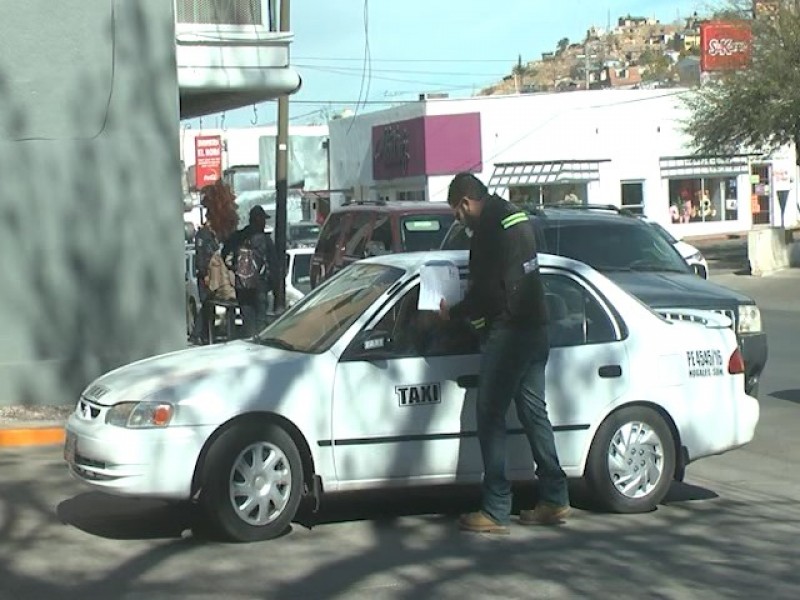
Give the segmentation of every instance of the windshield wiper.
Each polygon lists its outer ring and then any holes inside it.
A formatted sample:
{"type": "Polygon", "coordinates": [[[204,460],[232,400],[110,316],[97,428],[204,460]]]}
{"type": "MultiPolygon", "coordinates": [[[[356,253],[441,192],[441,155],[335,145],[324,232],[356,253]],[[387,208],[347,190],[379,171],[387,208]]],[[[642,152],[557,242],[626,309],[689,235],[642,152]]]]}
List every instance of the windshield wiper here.
{"type": "Polygon", "coordinates": [[[251,339],[256,343],[262,345],[274,347],[289,351],[296,351],[297,349],[295,346],[279,338],[271,337],[260,337],[258,334],[251,339]]]}

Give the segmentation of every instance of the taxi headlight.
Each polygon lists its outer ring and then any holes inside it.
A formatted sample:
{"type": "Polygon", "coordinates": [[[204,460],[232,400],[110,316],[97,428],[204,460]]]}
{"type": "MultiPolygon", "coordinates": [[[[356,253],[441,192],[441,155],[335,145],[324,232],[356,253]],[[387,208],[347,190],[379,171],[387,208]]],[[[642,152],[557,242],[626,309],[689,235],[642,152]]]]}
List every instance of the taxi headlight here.
{"type": "Polygon", "coordinates": [[[161,402],[142,401],[144,402],[124,402],[112,406],[106,414],[106,423],[115,426],[129,428],[155,428],[166,427],[171,420],[174,410],[173,404],[161,402]]]}
{"type": "Polygon", "coordinates": [[[738,318],[737,333],[742,334],[753,333],[757,333],[762,331],[761,317],[759,308],[755,305],[740,305],[738,308],[738,318]]]}

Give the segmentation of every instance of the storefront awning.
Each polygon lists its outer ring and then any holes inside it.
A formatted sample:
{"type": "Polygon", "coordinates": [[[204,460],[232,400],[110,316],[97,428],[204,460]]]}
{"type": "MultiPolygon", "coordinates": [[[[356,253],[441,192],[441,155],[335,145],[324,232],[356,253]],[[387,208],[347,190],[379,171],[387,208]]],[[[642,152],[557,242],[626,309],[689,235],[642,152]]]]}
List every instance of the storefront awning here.
{"type": "Polygon", "coordinates": [[[660,169],[662,178],[666,179],[673,178],[710,176],[719,175],[735,175],[747,173],[749,169],[749,155],[734,155],[730,156],[698,157],[694,156],[664,157],[660,158],[660,169]]]}
{"type": "Polygon", "coordinates": [[[599,163],[608,161],[608,159],[583,161],[573,160],[505,163],[497,163],[490,179],[488,187],[492,190],[517,186],[536,185],[595,181],[599,179],[599,163]]]}

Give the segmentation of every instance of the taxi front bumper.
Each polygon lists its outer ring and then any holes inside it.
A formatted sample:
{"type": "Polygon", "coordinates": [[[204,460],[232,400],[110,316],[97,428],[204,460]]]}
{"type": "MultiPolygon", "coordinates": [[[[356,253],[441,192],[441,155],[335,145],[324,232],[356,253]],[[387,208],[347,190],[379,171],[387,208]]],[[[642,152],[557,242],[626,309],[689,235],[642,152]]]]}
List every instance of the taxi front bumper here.
{"type": "Polygon", "coordinates": [[[182,500],[190,498],[192,481],[196,464],[205,442],[214,431],[214,426],[192,427],[168,427],[157,429],[128,429],[93,421],[87,421],[73,414],[67,419],[64,456],[73,477],[93,488],[117,495],[182,500]]]}

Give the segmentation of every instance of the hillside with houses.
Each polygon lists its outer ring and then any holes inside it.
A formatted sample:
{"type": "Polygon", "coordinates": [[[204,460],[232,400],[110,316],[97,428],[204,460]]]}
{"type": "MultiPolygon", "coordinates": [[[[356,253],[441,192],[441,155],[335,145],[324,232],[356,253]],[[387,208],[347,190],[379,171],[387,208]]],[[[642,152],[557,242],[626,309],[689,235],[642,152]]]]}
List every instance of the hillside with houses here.
{"type": "Polygon", "coordinates": [[[649,88],[693,85],[699,83],[700,18],[695,13],[692,17],[667,24],[652,18],[628,16],[618,18],[616,26],[612,28],[590,27],[582,41],[576,43],[562,37],[553,51],[543,53],[540,59],[526,62],[520,57],[512,72],[501,81],[480,91],[479,95],[497,95],[513,93],[531,93],[610,88],[649,88]]]}

